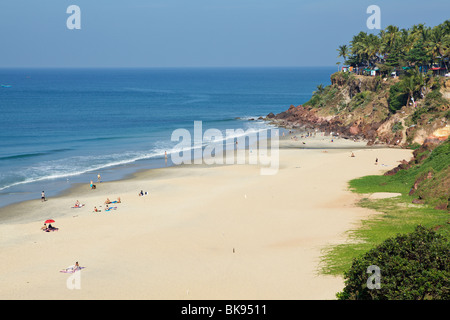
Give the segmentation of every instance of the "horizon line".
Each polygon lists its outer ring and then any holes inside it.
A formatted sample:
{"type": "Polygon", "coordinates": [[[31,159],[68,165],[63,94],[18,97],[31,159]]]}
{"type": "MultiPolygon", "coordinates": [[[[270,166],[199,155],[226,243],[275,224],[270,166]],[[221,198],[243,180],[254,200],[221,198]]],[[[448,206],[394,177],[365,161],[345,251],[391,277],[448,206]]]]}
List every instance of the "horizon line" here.
{"type": "Polygon", "coordinates": [[[330,67],[336,68],[336,66],[330,65],[318,65],[314,66],[0,66],[0,69],[242,69],[246,68],[248,69],[252,68],[256,69],[267,68],[332,68],[330,67]]]}

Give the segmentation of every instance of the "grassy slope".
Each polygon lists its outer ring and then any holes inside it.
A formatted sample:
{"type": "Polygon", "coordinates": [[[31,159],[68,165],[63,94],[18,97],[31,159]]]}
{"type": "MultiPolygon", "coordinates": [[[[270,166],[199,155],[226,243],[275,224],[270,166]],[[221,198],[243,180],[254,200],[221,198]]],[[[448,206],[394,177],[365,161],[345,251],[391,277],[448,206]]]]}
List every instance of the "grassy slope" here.
{"type": "Polygon", "coordinates": [[[354,258],[363,254],[388,238],[400,233],[412,232],[418,224],[428,227],[434,227],[442,234],[450,238],[450,216],[448,211],[434,209],[435,205],[449,198],[450,164],[450,138],[433,150],[424,152],[426,157],[407,170],[401,170],[397,174],[389,176],[368,176],[353,180],[349,184],[352,191],[363,194],[368,194],[378,192],[394,192],[402,193],[401,197],[388,199],[372,200],[363,198],[358,205],[375,210],[372,218],[364,221],[360,227],[349,232],[349,243],[335,246],[324,249],[324,254],[322,272],[326,274],[342,275],[344,271],[349,269],[354,258]],[[434,173],[433,178],[421,182],[417,191],[412,196],[408,195],[411,188],[420,176],[427,175],[430,171],[434,173]],[[416,199],[419,194],[425,200],[425,204],[412,204],[412,200],[416,199]]]}

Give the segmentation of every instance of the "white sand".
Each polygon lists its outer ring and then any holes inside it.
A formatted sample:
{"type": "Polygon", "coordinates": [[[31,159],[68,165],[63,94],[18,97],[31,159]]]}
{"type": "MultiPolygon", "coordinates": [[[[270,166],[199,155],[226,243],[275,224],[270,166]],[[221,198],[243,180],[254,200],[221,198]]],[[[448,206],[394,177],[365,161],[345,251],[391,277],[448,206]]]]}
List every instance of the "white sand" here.
{"type": "MultiPolygon", "coordinates": [[[[347,190],[347,183],[350,179],[370,174],[379,174],[398,165],[399,160],[411,158],[411,151],[398,149],[357,150],[359,143],[335,139],[333,146],[349,147],[341,150],[303,149],[302,141],[287,140],[281,144],[291,148],[280,150],[280,168],[277,175],[262,176],[257,165],[199,166],[195,165],[159,169],[141,173],[132,179],[98,184],[97,190],[90,190],[88,184],[75,188],[68,194],[42,203],[39,199],[0,209],[0,216],[11,216],[0,223],[0,299],[335,299],[335,293],[343,289],[343,278],[319,275],[320,250],[325,246],[345,241],[345,232],[372,212],[355,206],[356,195],[347,190]],[[68,289],[66,283],[69,276],[58,271],[76,262],[86,267],[80,274],[81,289],[68,289]],[[45,233],[39,229],[47,218],[55,218],[59,232],[45,233]],[[122,200],[116,211],[104,212],[104,202],[107,197],[113,200],[120,196],[122,200]],[[79,209],[71,209],[76,199],[87,206],[79,209]],[[138,197],[140,189],[150,192],[150,196],[138,197]],[[92,213],[94,205],[101,209],[102,213],[92,213]],[[373,165],[378,156],[379,166],[373,165]],[[352,150],[357,157],[350,158],[352,150]]],[[[326,146],[329,140],[317,137],[317,141],[326,146]]],[[[310,146],[314,141],[305,139],[310,146]]]]}
{"type": "Polygon", "coordinates": [[[384,199],[396,197],[401,196],[401,193],[393,193],[383,192],[379,192],[377,193],[373,193],[368,195],[367,198],[370,199],[384,199]]]}

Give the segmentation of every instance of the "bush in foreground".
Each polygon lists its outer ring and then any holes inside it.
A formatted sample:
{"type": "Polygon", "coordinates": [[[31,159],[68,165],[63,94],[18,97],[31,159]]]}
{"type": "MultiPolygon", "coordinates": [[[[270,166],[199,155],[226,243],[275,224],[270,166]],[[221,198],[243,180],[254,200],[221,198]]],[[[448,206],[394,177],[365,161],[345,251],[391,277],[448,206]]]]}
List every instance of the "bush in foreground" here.
{"type": "Polygon", "coordinates": [[[388,239],[378,246],[368,252],[362,257],[354,260],[350,270],[345,273],[345,288],[336,295],[339,300],[421,300],[427,299],[440,300],[450,300],[450,243],[448,239],[425,227],[418,226],[413,233],[397,235],[396,237],[388,239]],[[376,266],[380,268],[379,289],[370,289],[372,283],[373,275],[367,272],[368,266],[376,266]]]}

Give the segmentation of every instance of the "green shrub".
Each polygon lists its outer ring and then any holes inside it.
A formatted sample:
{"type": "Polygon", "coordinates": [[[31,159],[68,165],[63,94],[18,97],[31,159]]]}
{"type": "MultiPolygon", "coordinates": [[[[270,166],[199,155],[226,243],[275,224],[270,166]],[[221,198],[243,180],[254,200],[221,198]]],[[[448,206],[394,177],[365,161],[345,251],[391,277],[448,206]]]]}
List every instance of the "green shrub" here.
{"type": "Polygon", "coordinates": [[[369,91],[362,91],[364,92],[357,93],[348,104],[349,108],[350,113],[351,112],[360,107],[364,107],[371,101],[372,97],[372,93],[369,91]]]}
{"type": "Polygon", "coordinates": [[[396,122],[392,127],[392,132],[396,133],[395,132],[403,130],[404,128],[401,122],[396,122]]]}
{"type": "Polygon", "coordinates": [[[421,144],[420,144],[416,142],[411,144],[407,147],[410,149],[415,150],[420,148],[421,146],[421,144]]]}
{"type": "Polygon", "coordinates": [[[450,299],[450,243],[448,239],[432,230],[419,225],[414,232],[407,234],[400,234],[387,240],[358,259],[354,259],[350,270],[345,273],[345,288],[335,296],[341,300],[422,300],[427,299],[446,300],[450,299]],[[368,285],[371,274],[366,272],[369,266],[376,266],[380,268],[380,289],[369,289],[368,285]]]}
{"type": "Polygon", "coordinates": [[[417,124],[418,120],[420,119],[422,115],[427,113],[428,109],[424,107],[420,107],[415,110],[412,116],[412,122],[415,124],[417,124]]]}
{"type": "Polygon", "coordinates": [[[404,87],[404,83],[401,81],[391,86],[389,92],[388,103],[390,111],[395,113],[396,111],[401,109],[402,107],[406,105],[408,99],[408,95],[407,94],[404,87]]]}

